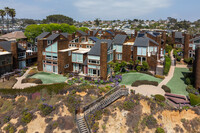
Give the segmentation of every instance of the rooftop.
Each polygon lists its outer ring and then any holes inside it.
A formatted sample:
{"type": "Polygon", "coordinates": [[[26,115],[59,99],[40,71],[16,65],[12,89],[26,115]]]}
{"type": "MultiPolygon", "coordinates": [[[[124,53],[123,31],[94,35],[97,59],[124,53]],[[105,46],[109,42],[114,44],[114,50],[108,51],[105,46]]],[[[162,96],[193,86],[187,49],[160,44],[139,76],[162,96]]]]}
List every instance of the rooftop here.
{"type": "Polygon", "coordinates": [[[74,50],[78,50],[78,48],[69,48],[67,49],[59,50],[59,52],[65,52],[74,50]]]}
{"type": "Polygon", "coordinates": [[[87,48],[79,48],[78,50],[74,51],[73,52],[73,53],[77,53],[84,54],[89,52],[91,50],[87,48]]]}

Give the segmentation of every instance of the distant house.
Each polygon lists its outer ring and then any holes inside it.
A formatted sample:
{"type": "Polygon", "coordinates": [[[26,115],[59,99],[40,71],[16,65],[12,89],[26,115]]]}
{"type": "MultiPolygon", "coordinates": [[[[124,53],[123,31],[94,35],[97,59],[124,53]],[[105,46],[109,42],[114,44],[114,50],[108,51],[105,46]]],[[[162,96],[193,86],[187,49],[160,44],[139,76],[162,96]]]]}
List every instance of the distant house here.
{"type": "Polygon", "coordinates": [[[4,42],[0,42],[0,47],[1,51],[6,52],[10,52],[12,53],[13,61],[13,68],[17,69],[15,68],[17,68],[21,69],[26,67],[26,49],[16,42],[6,41],[2,41],[4,42]]]}
{"type": "Polygon", "coordinates": [[[3,52],[2,48],[1,50],[0,55],[0,76],[3,74],[7,72],[11,72],[13,69],[13,62],[12,53],[10,52],[5,51],[7,52],[3,52]]]}
{"type": "Polygon", "coordinates": [[[17,31],[13,32],[0,36],[0,40],[3,41],[13,41],[22,40],[26,40],[27,38],[22,31],[17,31]]]}

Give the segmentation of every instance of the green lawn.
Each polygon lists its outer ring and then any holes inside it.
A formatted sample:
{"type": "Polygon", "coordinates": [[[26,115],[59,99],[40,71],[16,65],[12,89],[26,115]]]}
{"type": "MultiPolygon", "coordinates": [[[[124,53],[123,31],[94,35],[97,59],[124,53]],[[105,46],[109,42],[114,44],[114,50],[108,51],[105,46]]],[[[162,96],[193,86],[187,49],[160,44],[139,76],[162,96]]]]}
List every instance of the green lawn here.
{"type": "Polygon", "coordinates": [[[122,77],[122,82],[119,84],[126,85],[130,85],[134,82],[138,80],[144,80],[153,81],[157,81],[159,84],[162,80],[163,79],[156,78],[147,74],[139,73],[125,73],[127,74],[123,74],[122,77]]]}
{"type": "Polygon", "coordinates": [[[186,90],[187,84],[186,86],[185,81],[183,73],[189,73],[190,71],[186,68],[175,68],[174,76],[173,77],[167,84],[167,86],[171,89],[171,93],[184,95],[188,95],[188,92],[186,90]]]}
{"type": "Polygon", "coordinates": [[[67,79],[68,78],[64,77],[61,75],[50,73],[42,72],[40,72],[32,76],[30,77],[32,78],[34,78],[41,79],[43,83],[44,84],[57,83],[61,83],[66,81],[67,79]]]}

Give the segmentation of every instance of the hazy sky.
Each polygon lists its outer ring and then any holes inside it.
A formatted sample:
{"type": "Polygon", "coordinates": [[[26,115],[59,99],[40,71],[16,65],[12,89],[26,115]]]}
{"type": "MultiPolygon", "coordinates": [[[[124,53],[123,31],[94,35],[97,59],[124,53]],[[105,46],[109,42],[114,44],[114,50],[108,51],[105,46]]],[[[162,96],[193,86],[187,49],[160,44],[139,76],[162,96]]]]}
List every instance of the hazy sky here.
{"type": "Polygon", "coordinates": [[[23,18],[44,19],[47,15],[56,14],[62,14],[73,18],[73,19],[81,21],[86,20],[94,20],[95,18],[99,18],[105,20],[122,19],[120,20],[129,19],[150,19],[148,20],[156,19],[154,20],[162,19],[166,19],[168,16],[178,18],[178,20],[183,19],[194,21],[195,20],[200,19],[200,12],[199,8],[200,4],[200,0],[0,0],[0,9],[1,9],[7,6],[11,8],[15,8],[17,13],[17,18],[23,18]]]}

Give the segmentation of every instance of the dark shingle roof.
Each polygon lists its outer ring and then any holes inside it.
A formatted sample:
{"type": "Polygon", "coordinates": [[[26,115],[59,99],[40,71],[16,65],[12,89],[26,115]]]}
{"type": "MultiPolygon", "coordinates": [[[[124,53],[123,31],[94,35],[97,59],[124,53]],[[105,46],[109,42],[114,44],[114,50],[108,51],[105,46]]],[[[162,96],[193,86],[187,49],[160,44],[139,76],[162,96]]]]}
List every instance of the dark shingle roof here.
{"type": "Polygon", "coordinates": [[[139,32],[138,37],[142,37],[146,34],[143,33],[140,33],[139,32]]]}
{"type": "Polygon", "coordinates": [[[41,39],[45,37],[49,34],[51,33],[49,32],[45,32],[41,33],[38,37],[37,35],[36,39],[41,39]]]}
{"type": "Polygon", "coordinates": [[[114,38],[114,44],[116,44],[123,45],[123,44],[125,41],[127,37],[127,35],[125,35],[117,34],[114,38]]]}
{"type": "Polygon", "coordinates": [[[101,46],[100,48],[101,42],[107,42],[108,43],[108,47],[106,48],[110,48],[110,47],[112,44],[112,40],[108,40],[102,39],[103,40],[98,40],[96,43],[91,49],[88,53],[88,55],[93,55],[100,56],[100,52],[101,46]]]}
{"type": "Polygon", "coordinates": [[[93,36],[95,36],[95,34],[99,31],[97,30],[93,30],[93,36]]]}
{"type": "Polygon", "coordinates": [[[109,30],[106,30],[106,32],[107,32],[113,36],[114,36],[114,33],[109,30]]]}
{"type": "Polygon", "coordinates": [[[183,38],[182,32],[175,32],[175,38],[183,38]]]}
{"type": "MultiPolygon", "coordinates": [[[[9,52],[11,52],[11,41],[2,41],[4,42],[0,42],[0,47],[1,47],[5,50],[9,52]]],[[[19,52],[27,50],[22,46],[23,45],[18,44],[18,50],[19,52]]]]}
{"type": "Polygon", "coordinates": [[[82,35],[84,36],[89,35],[87,33],[80,30],[77,30],[77,32],[78,32],[82,35]]]}
{"type": "Polygon", "coordinates": [[[61,33],[61,35],[62,35],[66,38],[68,38],[68,33],[61,33]]]}
{"type": "Polygon", "coordinates": [[[149,45],[150,40],[151,42],[157,45],[160,45],[152,39],[149,38],[145,36],[143,37],[137,37],[135,41],[134,46],[138,46],[141,47],[139,46],[144,47],[148,47],[149,45]]]}
{"type": "Polygon", "coordinates": [[[96,42],[99,40],[97,37],[90,37],[90,39],[96,42]]]}
{"type": "Polygon", "coordinates": [[[47,40],[51,40],[52,41],[57,38],[60,34],[54,34],[50,35],[47,39],[47,40]]]}

